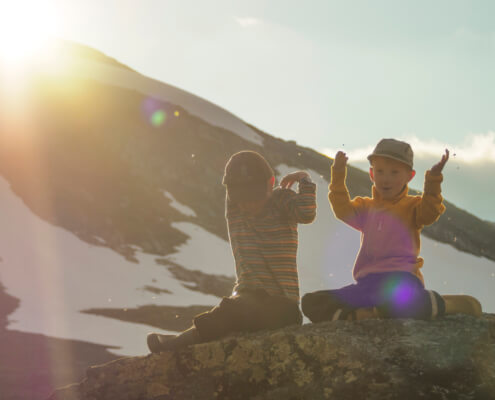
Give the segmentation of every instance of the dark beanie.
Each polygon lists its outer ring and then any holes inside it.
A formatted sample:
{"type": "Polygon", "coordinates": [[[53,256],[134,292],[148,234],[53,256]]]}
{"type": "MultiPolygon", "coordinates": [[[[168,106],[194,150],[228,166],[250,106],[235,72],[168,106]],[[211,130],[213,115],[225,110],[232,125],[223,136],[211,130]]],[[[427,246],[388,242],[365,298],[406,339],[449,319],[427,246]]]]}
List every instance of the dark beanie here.
{"type": "Polygon", "coordinates": [[[242,151],[232,155],[225,167],[225,171],[223,179],[223,184],[227,187],[227,191],[230,198],[235,201],[250,200],[256,200],[263,196],[266,192],[266,182],[275,174],[268,163],[259,153],[252,151],[242,151]]]}
{"type": "Polygon", "coordinates": [[[268,163],[259,153],[252,151],[242,151],[232,155],[226,165],[222,184],[227,185],[267,183],[265,182],[275,174],[268,163]]]}

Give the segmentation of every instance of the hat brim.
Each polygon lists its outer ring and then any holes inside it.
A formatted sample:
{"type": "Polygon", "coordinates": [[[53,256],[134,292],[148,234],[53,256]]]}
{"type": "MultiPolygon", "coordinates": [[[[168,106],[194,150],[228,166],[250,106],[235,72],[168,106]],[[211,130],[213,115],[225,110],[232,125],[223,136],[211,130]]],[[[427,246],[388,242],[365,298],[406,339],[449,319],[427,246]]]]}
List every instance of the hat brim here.
{"type": "Polygon", "coordinates": [[[402,159],[399,158],[389,154],[377,153],[372,153],[366,158],[371,162],[373,157],[383,157],[387,158],[392,159],[410,167],[411,168],[413,168],[413,165],[410,164],[402,159]]]}

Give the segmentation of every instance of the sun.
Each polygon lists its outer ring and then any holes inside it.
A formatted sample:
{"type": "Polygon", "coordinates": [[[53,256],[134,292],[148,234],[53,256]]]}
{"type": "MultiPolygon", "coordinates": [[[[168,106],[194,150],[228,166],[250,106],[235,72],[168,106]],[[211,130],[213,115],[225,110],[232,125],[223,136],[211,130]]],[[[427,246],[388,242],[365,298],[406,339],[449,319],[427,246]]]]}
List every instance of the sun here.
{"type": "Polygon", "coordinates": [[[57,21],[54,6],[47,1],[29,0],[15,0],[11,1],[0,1],[0,64],[2,69],[13,70],[20,68],[29,60],[36,56],[42,49],[45,44],[53,38],[56,33],[57,21]]]}

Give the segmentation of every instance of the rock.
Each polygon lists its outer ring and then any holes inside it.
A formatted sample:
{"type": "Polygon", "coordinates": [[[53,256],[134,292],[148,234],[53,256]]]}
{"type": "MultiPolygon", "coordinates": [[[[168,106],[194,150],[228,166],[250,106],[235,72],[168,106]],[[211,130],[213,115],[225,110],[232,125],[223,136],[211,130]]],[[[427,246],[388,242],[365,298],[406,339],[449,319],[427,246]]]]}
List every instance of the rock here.
{"type": "Polygon", "coordinates": [[[402,320],[368,320],[356,322],[338,321],[228,337],[223,340],[191,346],[179,352],[118,359],[110,363],[89,368],[85,381],[56,391],[49,400],[102,400],[241,399],[272,400],[279,399],[381,399],[495,399],[495,316],[486,314],[481,318],[462,316],[451,316],[434,321],[402,320]]]}

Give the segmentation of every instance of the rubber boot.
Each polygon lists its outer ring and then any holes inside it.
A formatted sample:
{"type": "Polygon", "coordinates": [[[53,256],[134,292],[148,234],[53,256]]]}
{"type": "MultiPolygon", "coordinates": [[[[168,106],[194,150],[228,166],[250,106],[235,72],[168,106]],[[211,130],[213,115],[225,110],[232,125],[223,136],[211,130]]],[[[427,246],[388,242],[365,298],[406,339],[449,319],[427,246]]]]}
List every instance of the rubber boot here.
{"type": "Polygon", "coordinates": [[[164,335],[156,333],[149,333],[147,336],[147,341],[148,347],[152,353],[157,353],[165,351],[173,351],[177,349],[185,347],[189,345],[196,344],[200,342],[199,333],[195,327],[192,327],[187,330],[175,336],[169,335],[164,335]]]}
{"type": "Polygon", "coordinates": [[[465,314],[480,317],[482,314],[482,307],[479,301],[475,298],[471,296],[465,295],[441,295],[445,303],[445,314],[465,314]]]}

